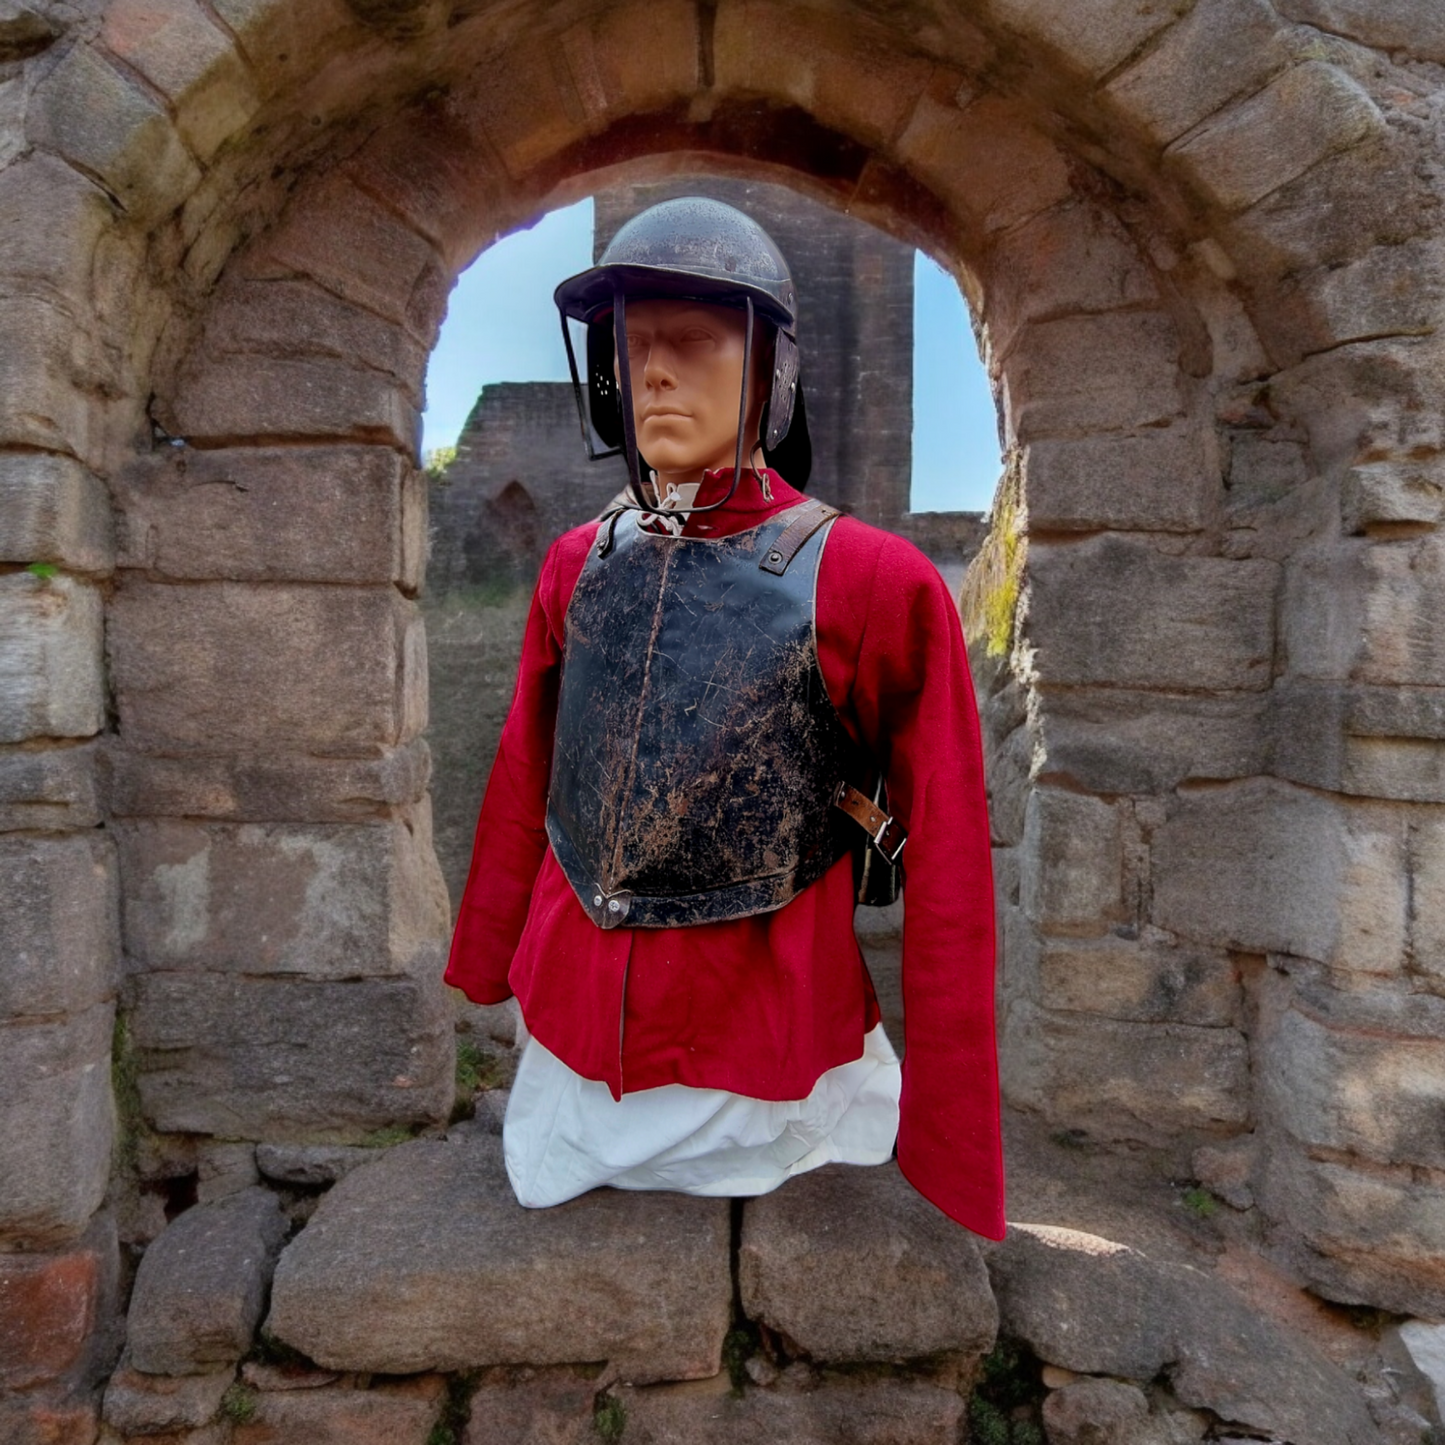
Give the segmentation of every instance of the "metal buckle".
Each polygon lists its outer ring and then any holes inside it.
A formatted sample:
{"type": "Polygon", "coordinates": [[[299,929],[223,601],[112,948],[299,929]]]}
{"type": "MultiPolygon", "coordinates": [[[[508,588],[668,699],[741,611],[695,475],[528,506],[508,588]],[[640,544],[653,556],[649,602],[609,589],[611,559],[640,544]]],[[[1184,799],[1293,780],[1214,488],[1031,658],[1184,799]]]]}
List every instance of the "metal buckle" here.
{"type": "Polygon", "coordinates": [[[896,820],[891,816],[886,816],[876,832],[872,836],[872,841],[890,865],[897,864],[907,840],[906,831],[895,849],[890,852],[883,842],[883,837],[890,827],[895,826],[896,820]]]}

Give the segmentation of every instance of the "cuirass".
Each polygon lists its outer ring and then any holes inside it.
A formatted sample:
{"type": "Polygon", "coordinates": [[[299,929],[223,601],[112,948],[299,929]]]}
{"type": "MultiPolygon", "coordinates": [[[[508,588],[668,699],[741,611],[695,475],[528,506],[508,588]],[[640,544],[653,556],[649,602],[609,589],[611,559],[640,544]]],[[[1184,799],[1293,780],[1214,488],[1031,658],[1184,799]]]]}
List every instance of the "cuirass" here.
{"type": "Polygon", "coordinates": [[[553,850],[584,908],[599,926],[659,927],[695,924],[762,913],[784,905],[849,850],[851,823],[830,804],[835,785],[849,773],[855,749],[827,693],[816,650],[814,612],[817,568],[829,526],[824,524],[794,550],[781,539],[809,502],[754,528],[716,541],[658,535],[639,529],[625,513],[606,556],[592,547],[568,607],[546,830],[553,850]]]}

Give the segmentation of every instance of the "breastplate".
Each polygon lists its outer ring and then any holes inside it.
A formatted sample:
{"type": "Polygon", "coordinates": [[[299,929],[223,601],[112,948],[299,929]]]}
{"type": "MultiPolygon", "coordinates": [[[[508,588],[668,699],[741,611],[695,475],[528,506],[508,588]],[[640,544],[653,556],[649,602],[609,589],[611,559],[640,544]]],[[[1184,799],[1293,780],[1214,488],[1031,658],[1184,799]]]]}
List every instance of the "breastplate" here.
{"type": "Polygon", "coordinates": [[[624,513],[607,556],[591,548],[568,608],[547,822],[552,849],[584,908],[599,926],[655,927],[688,925],[762,913],[782,906],[849,850],[849,821],[829,804],[835,784],[847,773],[855,749],[826,691],[816,652],[813,615],[816,578],[827,525],[791,552],[783,535],[809,502],[752,529],[714,542],[640,531],[624,513]]]}

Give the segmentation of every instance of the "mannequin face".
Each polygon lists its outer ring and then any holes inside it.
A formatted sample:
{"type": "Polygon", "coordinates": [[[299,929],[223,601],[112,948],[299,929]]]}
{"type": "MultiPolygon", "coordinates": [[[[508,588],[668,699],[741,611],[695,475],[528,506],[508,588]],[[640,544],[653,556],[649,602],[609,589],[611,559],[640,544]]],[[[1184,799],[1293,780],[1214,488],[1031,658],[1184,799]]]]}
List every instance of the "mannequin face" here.
{"type": "MultiPolygon", "coordinates": [[[[733,467],[746,326],[745,313],[732,308],[680,300],[648,299],[628,303],[626,313],[634,417],[639,450],[662,479],[679,483],[699,480],[704,470],[733,467]]],[[[746,436],[755,437],[761,408],[761,378],[768,374],[759,364],[761,345],[755,345],[753,403],[749,408],[746,436]]],[[[755,322],[755,341],[760,343],[766,327],[755,322]]]]}

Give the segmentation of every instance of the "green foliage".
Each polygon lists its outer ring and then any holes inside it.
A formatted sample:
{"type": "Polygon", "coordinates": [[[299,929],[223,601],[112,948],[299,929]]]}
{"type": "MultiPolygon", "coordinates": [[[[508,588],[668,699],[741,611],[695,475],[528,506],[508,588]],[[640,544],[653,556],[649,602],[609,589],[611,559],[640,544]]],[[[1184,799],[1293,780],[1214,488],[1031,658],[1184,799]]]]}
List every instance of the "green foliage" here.
{"type": "Polygon", "coordinates": [[[723,1343],[722,1352],[723,1365],[730,1378],[734,1391],[741,1391],[748,1382],[746,1367],[747,1361],[758,1351],[760,1339],[757,1327],[749,1321],[728,1331],[723,1343]]]}
{"type": "Polygon", "coordinates": [[[970,1438],[974,1445],[1043,1445],[1043,1437],[1038,1418],[1037,1409],[1045,1393],[1038,1363],[1022,1346],[1012,1340],[1000,1339],[992,1351],[982,1362],[979,1382],[968,1406],[970,1438]]]}
{"type": "Polygon", "coordinates": [[[138,1068],[126,1016],[117,1011],[113,1028],[111,1060],[112,1086],[117,1116],[116,1143],[116,1162],[127,1172],[133,1174],[137,1166],[140,1142],[150,1131],[144,1119],[138,1082],[138,1068]]]}
{"type": "Polygon", "coordinates": [[[968,1418],[972,1445],[1011,1445],[1009,1423],[1007,1419],[997,1407],[976,1396],[969,1401],[968,1418]]]}
{"type": "Polygon", "coordinates": [[[1220,1200],[1207,1188],[1196,1186],[1183,1191],[1182,1201],[1185,1207],[1201,1218],[1208,1218],[1219,1212],[1220,1200]]]}
{"type": "Polygon", "coordinates": [[[430,481],[434,483],[444,482],[446,471],[456,458],[458,449],[454,446],[442,446],[426,452],[423,461],[423,470],[430,481]]]}
{"type": "Polygon", "coordinates": [[[457,1041],[456,1066],[456,1086],[459,1093],[468,1097],[480,1090],[489,1090],[506,1083],[506,1064],[502,1059],[472,1039],[464,1037],[457,1041]]]}
{"type": "Polygon", "coordinates": [[[25,570],[42,579],[48,579],[57,576],[59,569],[55,564],[44,562],[36,562],[28,565],[25,570]]]}
{"type": "Polygon", "coordinates": [[[471,1396],[477,1380],[476,1371],[449,1377],[439,1416],[428,1436],[426,1445],[458,1445],[470,1420],[471,1408],[471,1396]]]}
{"type": "Polygon", "coordinates": [[[985,638],[987,656],[1005,656],[1012,645],[1026,552],[1025,516],[1022,486],[1022,467],[1018,453],[1011,453],[991,510],[989,531],[966,572],[959,597],[964,631],[968,638],[985,638]]]}
{"type": "Polygon", "coordinates": [[[361,1147],[380,1149],[388,1148],[410,1140],[414,1137],[412,1130],[409,1126],[398,1124],[375,1130],[361,1138],[358,1142],[361,1147]]]}
{"type": "Polygon", "coordinates": [[[604,1394],[598,1398],[594,1410],[594,1427],[597,1434],[606,1445],[613,1445],[622,1438],[626,1423],[626,1410],[621,1400],[611,1394],[604,1394]]]}
{"type": "Polygon", "coordinates": [[[222,1418],[234,1424],[247,1424],[255,1418],[258,1408],[258,1399],[255,1392],[239,1382],[235,1382],[229,1387],[221,1400],[220,1413],[222,1418]]]}

